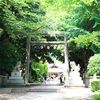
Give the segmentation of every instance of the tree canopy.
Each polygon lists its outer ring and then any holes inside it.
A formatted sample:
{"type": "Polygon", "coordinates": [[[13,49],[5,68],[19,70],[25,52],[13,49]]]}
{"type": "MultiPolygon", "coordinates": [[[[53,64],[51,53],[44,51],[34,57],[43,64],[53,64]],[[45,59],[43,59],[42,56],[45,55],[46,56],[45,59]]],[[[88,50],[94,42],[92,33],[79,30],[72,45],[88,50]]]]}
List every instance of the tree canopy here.
{"type": "Polygon", "coordinates": [[[88,62],[89,57],[94,55],[96,53],[100,53],[100,4],[99,0],[88,0],[90,1],[84,0],[67,0],[69,1],[63,0],[47,0],[43,2],[45,6],[46,8],[47,6],[46,13],[47,11],[46,19],[47,25],[46,23],[46,28],[48,32],[52,32],[51,34],[55,33],[60,34],[66,34],[68,38],[68,42],[69,58],[70,60],[74,60],[77,62],[75,63],[80,63],[83,71],[86,70],[88,62]]]}
{"type": "Polygon", "coordinates": [[[35,31],[38,30],[41,26],[42,28],[43,23],[42,22],[42,17],[45,13],[45,11],[44,10],[40,8],[40,3],[38,1],[34,2],[33,0],[27,1],[29,0],[16,0],[18,1],[12,0],[1,0],[0,5],[0,29],[2,30],[1,35],[2,33],[1,37],[2,39],[3,35],[10,35],[10,37],[14,36],[18,34],[26,35],[35,34],[34,30],[35,31]]]}
{"type": "MultiPolygon", "coordinates": [[[[44,39],[44,41],[53,40],[58,40],[58,41],[62,40],[61,38],[57,37],[52,37],[53,34],[63,34],[67,36],[68,40],[69,59],[72,60],[76,61],[76,63],[80,63],[83,71],[86,70],[89,58],[93,55],[97,53],[100,53],[100,4],[99,0],[66,0],[16,0],[0,0],[0,48],[1,54],[0,59],[4,58],[5,60],[9,55],[8,63],[11,58],[11,63],[15,63],[16,58],[17,60],[21,59],[24,63],[26,52],[26,42],[25,40],[27,36],[32,36],[33,40],[37,41],[41,41],[41,39],[44,39]],[[38,34],[48,34],[51,36],[47,37],[39,37],[38,34]],[[6,49],[8,53],[4,56],[4,49],[5,49],[6,47],[6,49]],[[8,41],[9,46],[5,47],[6,41],[8,41]],[[11,48],[13,48],[13,52],[9,51],[9,47],[12,50],[11,48]],[[15,60],[12,60],[14,58],[15,56],[15,60]],[[13,53],[15,54],[13,57],[13,53]]],[[[63,46],[59,45],[56,49],[57,50],[52,50],[53,46],[52,45],[50,50],[46,50],[46,46],[42,49],[40,50],[32,47],[31,52],[31,59],[35,59],[35,61],[38,61],[42,59],[45,60],[50,60],[51,62],[50,58],[55,57],[60,60],[63,61],[63,60],[62,56],[58,56],[63,52],[63,46]],[[33,56],[33,54],[39,54],[37,58],[37,56],[33,56]]],[[[8,67],[12,65],[7,64],[9,65],[8,67]]],[[[3,67],[5,66],[6,67],[4,64],[3,67]]]]}

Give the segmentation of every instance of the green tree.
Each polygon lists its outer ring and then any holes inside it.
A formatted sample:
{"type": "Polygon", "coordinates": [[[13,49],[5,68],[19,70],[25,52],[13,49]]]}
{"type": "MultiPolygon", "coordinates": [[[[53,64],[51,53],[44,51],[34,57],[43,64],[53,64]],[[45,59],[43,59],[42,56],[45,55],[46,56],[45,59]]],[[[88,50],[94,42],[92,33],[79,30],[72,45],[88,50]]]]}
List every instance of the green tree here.
{"type": "Polygon", "coordinates": [[[87,69],[88,67],[87,72],[89,75],[94,75],[95,74],[100,75],[100,54],[95,54],[94,56],[90,57],[88,64],[88,65],[87,69]]]}
{"type": "Polygon", "coordinates": [[[4,75],[9,74],[10,76],[10,73],[13,69],[17,61],[21,60],[21,54],[15,46],[7,40],[6,40],[2,42],[1,41],[0,48],[0,74],[4,75]]]}
{"type": "Polygon", "coordinates": [[[81,61],[81,67],[85,68],[85,70],[86,70],[88,62],[89,57],[95,54],[95,53],[99,53],[100,51],[99,34],[100,34],[99,32],[100,28],[100,18],[99,20],[100,14],[99,15],[100,9],[100,2],[98,1],[92,0],[87,2],[84,0],[80,1],[82,2],[79,1],[78,3],[74,4],[71,5],[75,8],[72,11],[72,15],[71,13],[70,17],[67,17],[66,22],[67,22],[69,26],[68,27],[70,28],[67,28],[68,32],[67,32],[69,39],[68,43],[70,56],[73,59],[71,60],[75,60],[75,61],[80,63],[81,61]]]}
{"type": "Polygon", "coordinates": [[[1,7],[0,12],[1,12],[0,15],[0,22],[1,20],[0,26],[2,30],[3,28],[3,33],[5,34],[9,34],[10,36],[14,36],[16,33],[16,35],[19,34],[24,34],[22,35],[26,34],[30,35],[31,34],[36,34],[32,32],[36,31],[39,27],[41,27],[43,23],[42,22],[42,16],[46,13],[42,10],[44,9],[39,8],[40,4],[39,2],[29,1],[20,0],[20,3],[19,1],[11,0],[8,1],[8,0],[3,1],[3,0],[0,3],[0,9],[1,7]]]}
{"type": "Polygon", "coordinates": [[[69,56],[70,60],[74,60],[78,63],[81,63],[81,66],[82,70],[86,70],[89,57],[93,55],[94,53],[98,53],[100,51],[99,44],[99,38],[100,37],[95,34],[98,34],[99,35],[100,23],[100,18],[99,20],[100,14],[99,15],[100,9],[100,3],[99,1],[91,0],[88,1],[84,0],[64,0],[44,0],[43,2],[42,0],[42,5],[45,7],[46,11],[46,21],[45,25],[44,30],[46,33],[54,34],[55,33],[59,34],[63,34],[67,35],[69,41],[68,42],[69,56]],[[96,32],[97,30],[99,32],[96,32]],[[93,37],[92,38],[92,39],[89,38],[93,37]],[[87,42],[88,46],[86,44],[87,42]],[[93,32],[94,30],[95,32],[93,32]],[[93,42],[92,40],[93,38],[93,42]],[[96,39],[96,41],[94,40],[96,39]],[[95,41],[95,44],[94,42],[95,41]]]}
{"type": "Polygon", "coordinates": [[[79,36],[75,38],[71,38],[68,42],[69,43],[74,42],[75,43],[77,48],[85,48],[90,49],[95,53],[100,53],[100,31],[95,32],[89,33],[85,35],[79,35],[79,36]]]}
{"type": "MultiPolygon", "coordinates": [[[[10,69],[10,67],[16,63],[15,60],[17,61],[19,58],[18,53],[21,57],[20,61],[21,59],[22,61],[25,57],[26,52],[25,39],[28,35],[37,34],[35,33],[41,32],[42,28],[44,22],[42,21],[44,20],[43,17],[45,15],[45,11],[41,8],[40,7],[40,2],[31,0],[16,0],[18,1],[12,0],[0,0],[0,45],[1,51],[0,51],[3,55],[3,59],[6,59],[3,61],[5,61],[9,62],[9,66],[7,63],[3,62],[1,62],[0,61],[0,65],[4,64],[3,65],[1,68],[3,67],[3,70],[7,72],[6,70],[10,69]],[[7,40],[8,45],[7,47],[3,47],[5,46],[5,42],[7,40]],[[7,56],[9,56],[9,60],[8,58],[7,56]],[[6,49],[6,50],[3,49],[7,48],[6,49]],[[4,54],[8,53],[7,54],[7,55],[4,54]],[[4,53],[5,52],[7,53],[4,53]]],[[[2,59],[2,56],[0,56],[0,59],[2,59]]],[[[24,60],[23,62],[25,62],[24,60]]]]}

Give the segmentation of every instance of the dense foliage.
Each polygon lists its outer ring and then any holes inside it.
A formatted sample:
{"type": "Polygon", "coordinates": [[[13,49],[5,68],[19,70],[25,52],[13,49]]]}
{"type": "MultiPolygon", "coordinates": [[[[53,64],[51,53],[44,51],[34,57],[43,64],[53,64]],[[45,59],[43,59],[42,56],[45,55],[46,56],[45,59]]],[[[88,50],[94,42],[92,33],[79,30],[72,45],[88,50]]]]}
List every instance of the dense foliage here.
{"type": "Polygon", "coordinates": [[[96,94],[92,96],[92,100],[100,100],[100,93],[96,94]]]}
{"type": "Polygon", "coordinates": [[[7,73],[10,74],[10,73],[13,69],[16,63],[16,61],[22,60],[21,59],[21,54],[16,47],[7,40],[6,40],[2,42],[1,41],[0,48],[0,74],[6,75],[7,73]]]}
{"type": "Polygon", "coordinates": [[[45,6],[47,14],[46,15],[46,25],[44,29],[46,29],[46,33],[47,32],[51,34],[55,34],[53,33],[60,34],[66,34],[68,38],[68,43],[69,55],[69,59],[71,60],[75,60],[76,63],[80,63],[81,67],[81,71],[83,71],[84,72],[87,68],[88,60],[90,56],[94,55],[94,53],[99,53],[100,51],[100,32],[100,2],[95,0],[85,1],[87,0],[67,0],[69,1],[63,0],[45,0],[41,3],[45,6]]]}
{"type": "Polygon", "coordinates": [[[90,82],[90,86],[91,90],[95,92],[95,91],[99,91],[100,89],[100,80],[98,79],[96,80],[91,80],[90,82]]]}
{"type": "Polygon", "coordinates": [[[38,62],[35,62],[33,59],[30,70],[30,75],[29,82],[40,81],[41,78],[45,76],[47,77],[48,75],[48,68],[46,63],[42,64],[44,63],[42,61],[38,62]]]}
{"type": "Polygon", "coordinates": [[[5,35],[9,34],[10,36],[14,36],[16,34],[29,34],[27,35],[33,34],[34,31],[40,27],[41,27],[41,21],[42,23],[41,16],[43,16],[45,12],[41,9],[39,8],[40,4],[39,2],[29,1],[28,0],[25,2],[24,0],[20,0],[20,3],[19,1],[11,0],[7,1],[9,0],[2,0],[0,3],[0,27],[2,30],[2,34],[5,35]]]}
{"type": "Polygon", "coordinates": [[[100,53],[100,47],[99,49],[100,45],[100,41],[99,43],[100,39],[100,32],[96,31],[98,32],[89,33],[86,35],[80,35],[77,37],[69,40],[69,43],[73,41],[76,43],[77,48],[85,48],[85,47],[90,49],[91,50],[95,53],[100,53]]]}
{"type": "Polygon", "coordinates": [[[74,10],[72,11],[72,15],[66,19],[70,27],[67,29],[70,30],[67,35],[71,38],[68,41],[69,51],[71,60],[75,60],[76,62],[81,64],[82,69],[81,72],[83,69],[83,72],[87,69],[88,61],[89,58],[96,53],[100,53],[100,41],[99,43],[100,39],[100,18],[99,20],[100,14],[100,2],[98,1],[93,0],[86,2],[86,0],[81,0],[83,1],[76,3],[78,4],[71,4],[74,6],[74,10]]]}
{"type": "Polygon", "coordinates": [[[87,71],[88,74],[90,75],[94,75],[95,74],[100,75],[100,54],[95,54],[94,56],[90,57],[88,66],[87,71]]]}
{"type": "Polygon", "coordinates": [[[24,66],[25,61],[26,51],[26,36],[30,35],[35,34],[41,31],[43,24],[43,16],[45,15],[45,11],[40,7],[40,3],[37,1],[30,0],[32,1],[26,0],[0,0],[0,55],[1,53],[0,60],[0,70],[1,72],[4,71],[8,73],[9,71],[9,74],[12,70],[12,66],[15,66],[16,62],[20,59],[24,66]],[[20,55],[21,57],[18,56],[20,55]]]}
{"type": "Polygon", "coordinates": [[[100,100],[100,79],[96,79],[98,80],[91,80],[90,83],[90,87],[92,91],[96,92],[97,93],[92,96],[92,100],[100,100]]]}

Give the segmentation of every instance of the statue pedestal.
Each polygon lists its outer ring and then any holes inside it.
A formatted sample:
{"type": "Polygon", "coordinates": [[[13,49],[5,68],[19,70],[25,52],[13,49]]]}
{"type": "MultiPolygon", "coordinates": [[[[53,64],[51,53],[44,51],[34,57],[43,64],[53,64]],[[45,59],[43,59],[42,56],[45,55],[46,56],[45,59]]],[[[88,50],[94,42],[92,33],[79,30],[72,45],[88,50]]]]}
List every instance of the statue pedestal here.
{"type": "Polygon", "coordinates": [[[11,77],[10,75],[8,82],[10,86],[10,84],[13,85],[24,85],[24,81],[22,75],[21,77],[21,72],[19,71],[14,71],[11,73],[11,77]]]}
{"type": "Polygon", "coordinates": [[[85,84],[84,86],[83,81],[80,76],[80,71],[79,73],[80,68],[79,63],[77,67],[74,61],[72,61],[70,62],[71,70],[70,74],[68,78],[68,83],[63,86],[68,87],[85,87],[85,84]]]}
{"type": "Polygon", "coordinates": [[[73,75],[70,75],[69,80],[69,84],[77,86],[84,87],[83,81],[81,77],[80,78],[80,73],[78,72],[73,72],[73,75]]]}
{"type": "Polygon", "coordinates": [[[85,85],[84,86],[83,81],[81,77],[80,78],[80,73],[76,71],[72,71],[74,72],[70,72],[70,75],[68,81],[70,83],[63,85],[66,87],[84,87],[85,85]]]}
{"type": "Polygon", "coordinates": [[[69,84],[80,85],[84,84],[83,83],[83,82],[80,76],[80,73],[76,71],[72,72],[70,74],[69,80],[69,84]]]}

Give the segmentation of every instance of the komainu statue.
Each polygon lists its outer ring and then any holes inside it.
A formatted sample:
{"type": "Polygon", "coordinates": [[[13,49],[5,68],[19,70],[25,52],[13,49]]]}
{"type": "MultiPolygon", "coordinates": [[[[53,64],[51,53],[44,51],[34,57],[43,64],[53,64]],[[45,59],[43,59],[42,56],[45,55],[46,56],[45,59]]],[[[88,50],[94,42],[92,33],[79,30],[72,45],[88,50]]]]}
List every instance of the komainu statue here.
{"type": "Polygon", "coordinates": [[[17,63],[15,67],[14,66],[14,71],[20,71],[21,63],[21,61],[17,61],[17,63]]]}
{"type": "Polygon", "coordinates": [[[79,72],[80,70],[80,65],[78,64],[77,66],[76,63],[73,61],[71,61],[70,64],[71,68],[71,72],[74,71],[75,71],[79,72]]]}

